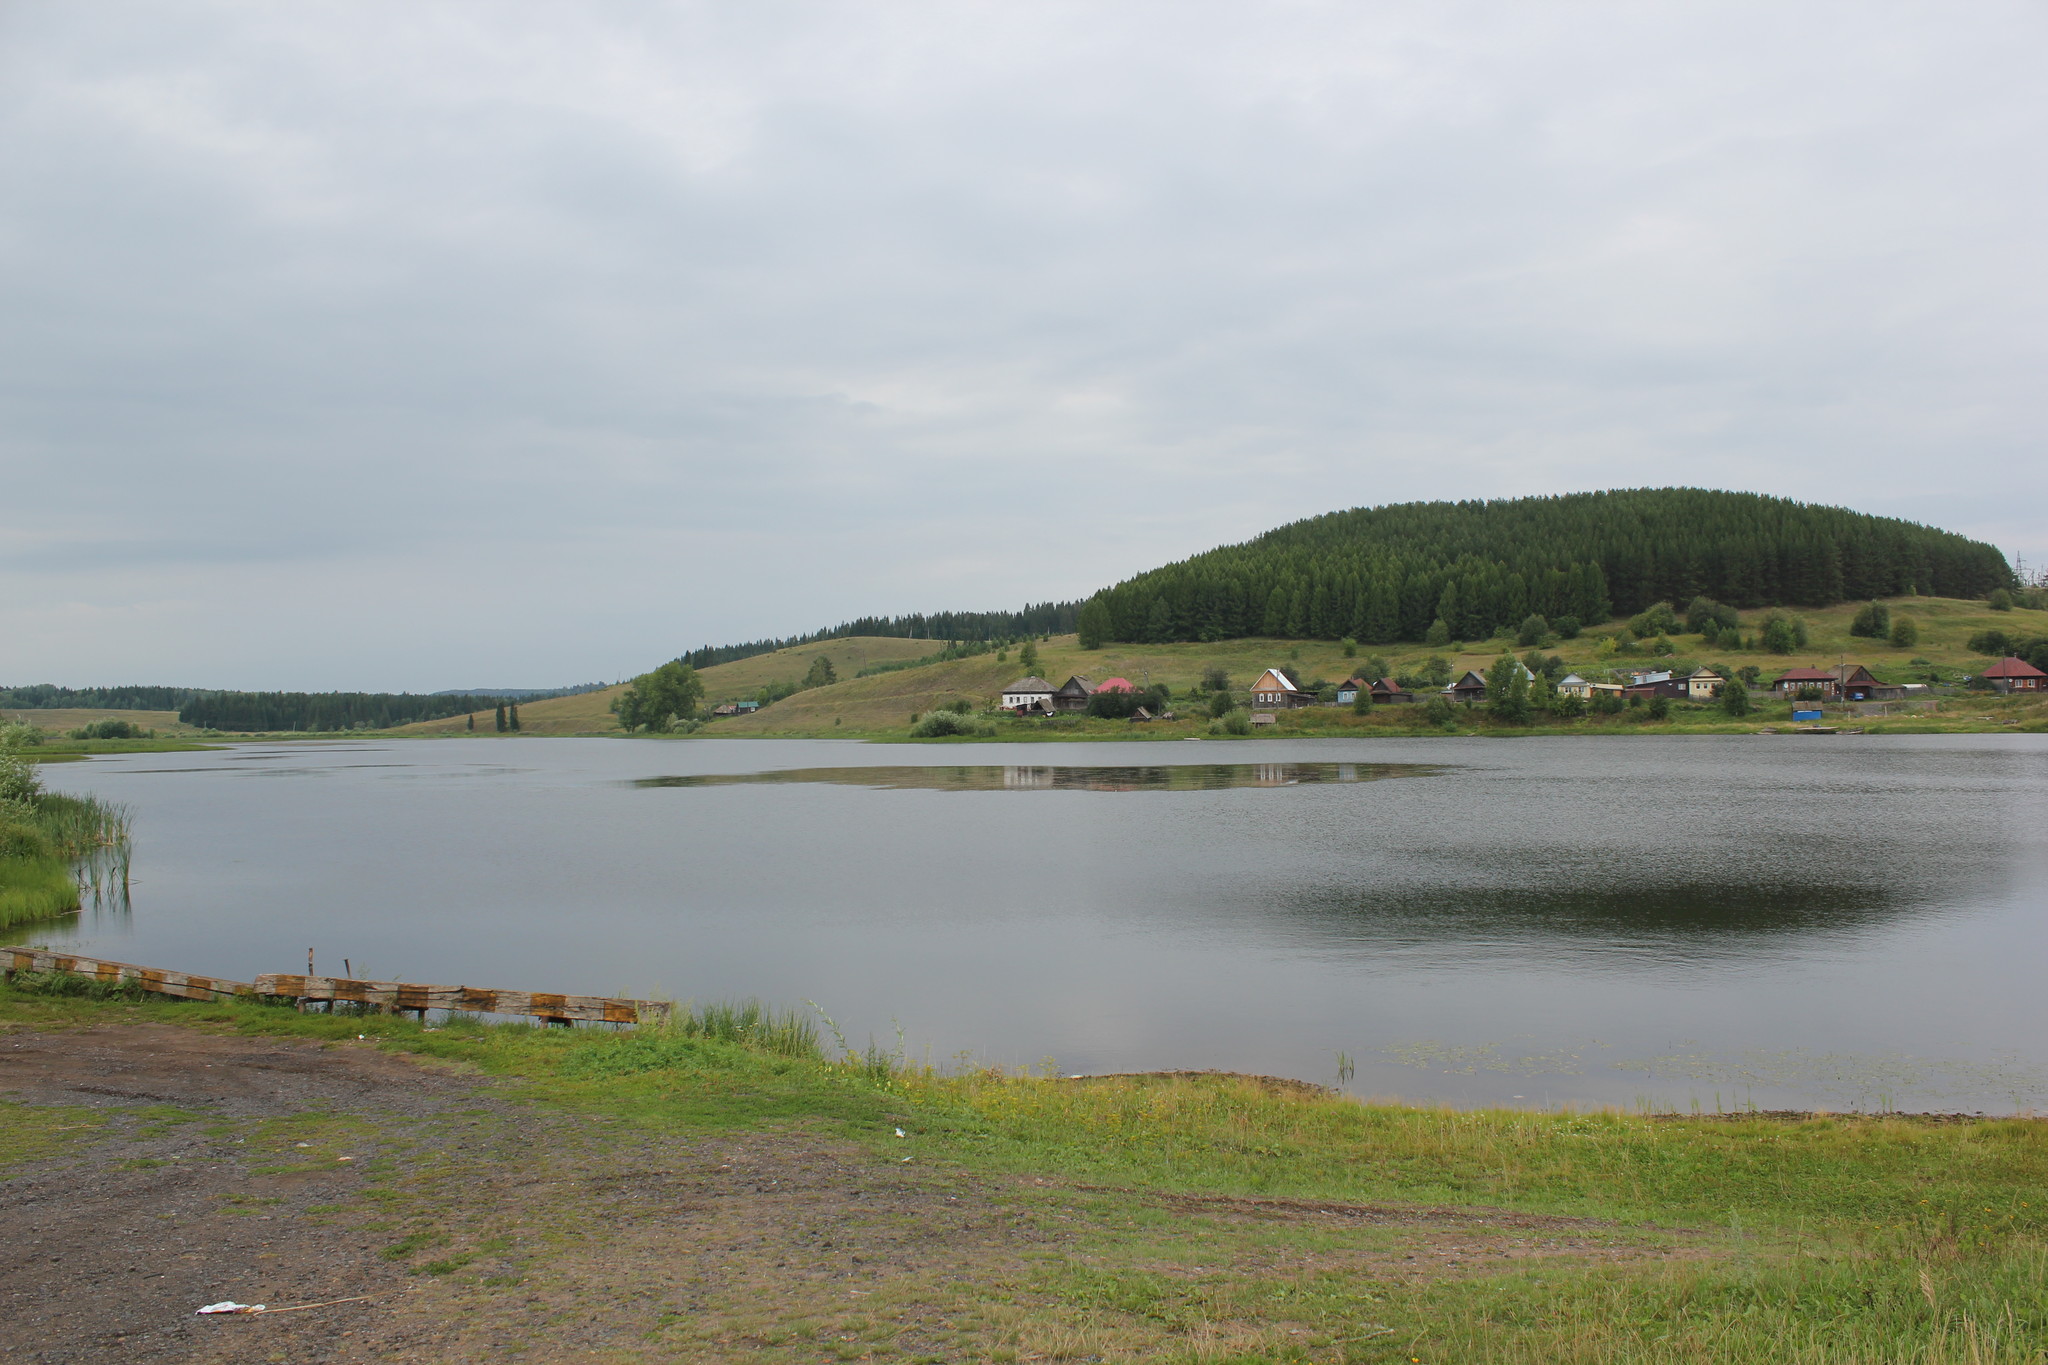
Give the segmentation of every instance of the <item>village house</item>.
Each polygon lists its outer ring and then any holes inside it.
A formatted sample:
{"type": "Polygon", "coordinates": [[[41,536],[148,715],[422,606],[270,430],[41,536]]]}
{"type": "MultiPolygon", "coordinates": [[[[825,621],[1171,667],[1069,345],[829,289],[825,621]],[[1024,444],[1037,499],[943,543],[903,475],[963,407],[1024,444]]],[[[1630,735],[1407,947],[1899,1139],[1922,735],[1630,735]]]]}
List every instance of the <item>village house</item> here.
{"type": "Polygon", "coordinates": [[[1050,695],[1050,705],[1055,711],[1070,712],[1085,711],[1096,687],[1091,681],[1075,674],[1050,695]]]}
{"type": "Polygon", "coordinates": [[[1816,668],[1792,668],[1782,673],[1769,684],[1770,690],[1782,697],[1793,697],[1803,688],[1810,687],[1817,688],[1824,698],[1839,696],[1841,679],[1835,672],[1816,668]]]}
{"type": "Polygon", "coordinates": [[[1658,697],[1670,699],[1686,699],[1689,695],[1687,680],[1677,678],[1667,671],[1635,675],[1637,680],[1621,688],[1621,694],[1626,698],[1640,698],[1646,700],[1658,697]]]}
{"type": "Polygon", "coordinates": [[[1414,694],[1402,688],[1396,679],[1389,677],[1372,683],[1369,690],[1371,702],[1375,704],[1406,704],[1415,702],[1414,694]]]}
{"type": "Polygon", "coordinates": [[[1004,709],[1021,712],[1037,708],[1040,703],[1050,703],[1054,690],[1050,683],[1034,675],[1018,680],[1003,690],[1001,704],[1004,709]]]}
{"type": "Polygon", "coordinates": [[[1485,699],[1487,682],[1481,674],[1469,670],[1443,689],[1441,694],[1454,701],[1470,705],[1485,699]]]}
{"type": "Polygon", "coordinates": [[[1302,690],[1280,670],[1268,668],[1253,685],[1251,689],[1254,705],[1279,708],[1294,708],[1313,704],[1316,699],[1314,694],[1302,690]]]}
{"type": "Polygon", "coordinates": [[[1707,668],[1702,667],[1689,674],[1684,680],[1688,698],[1694,701],[1712,700],[1727,680],[1707,668]]]}
{"type": "Polygon", "coordinates": [[[1414,695],[1403,689],[1394,678],[1369,680],[1361,676],[1356,676],[1341,684],[1335,697],[1340,705],[1353,704],[1361,692],[1365,693],[1370,704],[1413,703],[1414,695]]]}
{"type": "Polygon", "coordinates": [[[1999,692],[2048,690],[2048,673],[2017,657],[2008,656],[1986,669],[1982,675],[1999,692]]]}
{"type": "Polygon", "coordinates": [[[1560,696],[1574,696],[1583,699],[1590,699],[1594,685],[1574,672],[1558,682],[1557,689],[1560,696]]]}
{"type": "Polygon", "coordinates": [[[1907,694],[1903,686],[1880,683],[1865,666],[1859,665],[1844,665],[1838,672],[1840,696],[1848,700],[1862,702],[1903,700],[1907,694]]]}

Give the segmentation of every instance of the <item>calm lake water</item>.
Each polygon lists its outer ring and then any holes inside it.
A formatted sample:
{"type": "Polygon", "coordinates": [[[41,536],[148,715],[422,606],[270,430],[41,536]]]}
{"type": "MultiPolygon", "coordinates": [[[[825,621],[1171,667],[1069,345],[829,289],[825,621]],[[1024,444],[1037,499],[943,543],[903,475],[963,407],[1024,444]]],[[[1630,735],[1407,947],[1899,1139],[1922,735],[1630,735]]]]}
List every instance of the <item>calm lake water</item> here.
{"type": "Polygon", "coordinates": [[[51,786],[129,802],[136,814],[133,900],[27,936],[128,961],[233,977],[302,969],[309,945],[326,972],[505,988],[822,1004],[857,1045],[872,1037],[915,1056],[1099,1071],[1221,1067],[1337,1083],[1344,1053],[1355,1092],[1464,1103],[1879,1107],[2008,1111],[2048,1104],[2048,742],[2030,737],[1771,737],[918,746],[822,741],[493,739],[237,746],[217,753],[121,756],[45,769],[51,786]]]}

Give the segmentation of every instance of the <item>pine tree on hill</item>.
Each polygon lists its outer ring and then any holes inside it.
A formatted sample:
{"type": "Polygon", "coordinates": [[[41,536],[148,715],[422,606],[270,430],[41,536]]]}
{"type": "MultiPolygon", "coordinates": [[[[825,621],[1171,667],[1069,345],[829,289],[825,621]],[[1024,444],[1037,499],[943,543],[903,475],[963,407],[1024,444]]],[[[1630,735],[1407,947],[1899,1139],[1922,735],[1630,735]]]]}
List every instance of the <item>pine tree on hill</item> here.
{"type": "Polygon", "coordinates": [[[1637,613],[1655,603],[1703,600],[1733,608],[1830,605],[1849,598],[1876,599],[1913,593],[1982,599],[2016,582],[1996,548],[1917,523],[1752,494],[1692,489],[1642,489],[1485,502],[1403,504],[1330,513],[1139,575],[1091,597],[1078,616],[1085,647],[1116,641],[1212,640],[1257,635],[1389,642],[1428,639],[1437,621],[1449,639],[1485,639],[1532,616],[1590,624],[1637,613]]]}

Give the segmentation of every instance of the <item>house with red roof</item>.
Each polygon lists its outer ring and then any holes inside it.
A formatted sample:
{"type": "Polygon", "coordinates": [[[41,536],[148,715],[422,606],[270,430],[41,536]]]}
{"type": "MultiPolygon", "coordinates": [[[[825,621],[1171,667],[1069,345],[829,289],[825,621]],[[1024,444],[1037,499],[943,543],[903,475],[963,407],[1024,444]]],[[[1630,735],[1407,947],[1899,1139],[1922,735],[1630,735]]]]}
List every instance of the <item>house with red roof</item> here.
{"type": "Polygon", "coordinates": [[[2048,673],[2015,656],[2007,656],[1985,670],[1982,675],[1999,692],[2048,690],[2048,673]]]}

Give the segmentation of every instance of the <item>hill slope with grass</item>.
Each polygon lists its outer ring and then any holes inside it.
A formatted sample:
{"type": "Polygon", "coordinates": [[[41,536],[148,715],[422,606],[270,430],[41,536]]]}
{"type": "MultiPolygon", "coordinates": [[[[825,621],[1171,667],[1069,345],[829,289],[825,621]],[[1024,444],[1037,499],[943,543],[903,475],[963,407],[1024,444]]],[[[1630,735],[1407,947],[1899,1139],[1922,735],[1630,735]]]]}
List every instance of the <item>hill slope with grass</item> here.
{"type": "MultiPolygon", "coordinates": [[[[1888,603],[1893,620],[1911,619],[1920,637],[1910,648],[1851,634],[1861,602],[1793,613],[1806,630],[1808,643],[1791,654],[1711,643],[1698,636],[1671,636],[1672,655],[1648,654],[1648,641],[1623,651],[1627,622],[1617,619],[1545,647],[1571,671],[1602,678],[1617,670],[1709,665],[1736,670],[1754,666],[1765,680],[1788,667],[1863,663],[1885,682],[1952,682],[1983,669],[1991,657],[1969,649],[1971,637],[1993,629],[2020,636],[2048,637],[2048,611],[2021,608],[1995,612],[1982,601],[1904,596],[1888,603]]],[[[1086,649],[1073,634],[1037,643],[1037,673],[1057,685],[1072,673],[1100,681],[1121,675],[1140,687],[1165,683],[1182,712],[1205,701],[1197,692],[1206,671],[1220,667],[1240,695],[1266,667],[1280,667],[1300,683],[1337,682],[1370,669],[1376,657],[1393,674],[1416,674],[1436,658],[1453,673],[1485,670],[1505,651],[1525,653],[1508,634],[1441,648],[1418,644],[1359,648],[1348,658],[1339,642],[1256,637],[1206,643],[1112,644],[1086,649]]],[[[1003,688],[1026,672],[1014,648],[855,679],[789,696],[751,716],[717,720],[706,733],[741,735],[903,734],[916,714],[959,700],[970,701],[976,711],[996,703],[1003,688]]],[[[1760,613],[1743,617],[1744,637],[1754,636],[1760,613]]],[[[1163,737],[1180,732],[1160,727],[1145,732],[1163,737]]]]}
{"type": "MultiPolygon", "coordinates": [[[[829,658],[842,680],[874,664],[923,658],[942,646],[934,640],[885,637],[844,637],[784,649],[698,670],[705,687],[705,707],[752,697],[762,687],[802,680],[817,657],[829,658]]],[[[546,735],[613,734],[621,732],[610,708],[625,684],[595,691],[520,705],[521,733],[546,735]]],[[[466,714],[401,727],[393,733],[420,735],[470,734],[466,714]]],[[[495,733],[493,711],[475,712],[476,733],[495,733]]]]}

